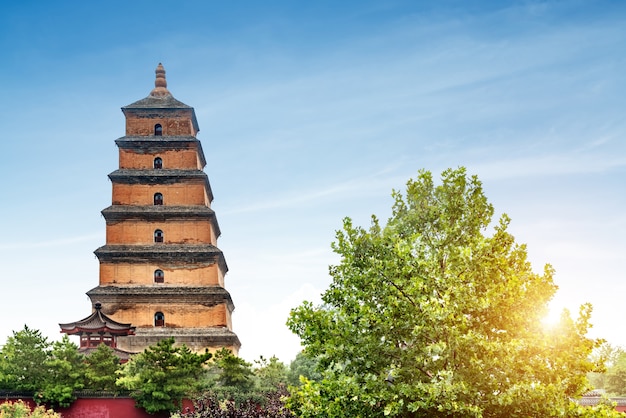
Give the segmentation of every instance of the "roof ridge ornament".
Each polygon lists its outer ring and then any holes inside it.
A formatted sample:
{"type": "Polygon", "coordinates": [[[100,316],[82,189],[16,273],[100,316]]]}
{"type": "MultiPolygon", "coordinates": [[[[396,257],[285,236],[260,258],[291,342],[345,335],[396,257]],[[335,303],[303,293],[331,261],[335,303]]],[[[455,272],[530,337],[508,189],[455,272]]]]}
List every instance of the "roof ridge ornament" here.
{"type": "Polygon", "coordinates": [[[150,96],[155,97],[162,97],[171,96],[171,94],[167,88],[166,75],[165,77],[166,72],[162,64],[163,63],[159,63],[155,71],[156,75],[155,82],[155,88],[151,91],[150,96]]]}

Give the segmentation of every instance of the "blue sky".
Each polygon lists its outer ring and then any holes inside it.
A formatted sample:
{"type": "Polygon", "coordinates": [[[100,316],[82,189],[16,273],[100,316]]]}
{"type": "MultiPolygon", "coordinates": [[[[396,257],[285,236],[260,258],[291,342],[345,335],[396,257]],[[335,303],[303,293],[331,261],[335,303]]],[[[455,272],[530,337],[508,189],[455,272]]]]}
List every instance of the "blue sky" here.
{"type": "Polygon", "coordinates": [[[124,118],[119,108],[147,96],[153,86],[155,66],[162,61],[173,96],[196,109],[216,211],[222,232],[219,242],[230,268],[225,283],[235,302],[234,327],[243,343],[241,355],[248,360],[275,354],[289,362],[299,350],[298,340],[284,326],[289,310],[305,299],[315,300],[329,284],[328,265],[337,261],[329,246],[345,215],[367,227],[371,213],[385,219],[390,213],[391,189],[399,189],[422,168],[438,174],[447,167],[464,166],[483,181],[486,194],[498,212],[512,217],[511,230],[519,242],[526,243],[536,272],[549,262],[555,267],[558,290],[553,309],[566,307],[575,312],[584,301],[594,304],[592,335],[626,347],[626,337],[620,330],[626,313],[624,260],[626,223],[626,131],[624,95],[626,88],[626,3],[615,1],[426,2],[400,1],[325,1],[211,2],[203,1],[13,2],[0,6],[0,59],[2,143],[0,226],[0,266],[1,270],[0,341],[26,324],[59,339],[58,323],[81,319],[91,311],[85,292],[98,285],[98,262],[92,252],[104,243],[105,223],[99,212],[111,203],[111,185],[106,175],[118,167],[115,139],[124,135],[124,118]]]}

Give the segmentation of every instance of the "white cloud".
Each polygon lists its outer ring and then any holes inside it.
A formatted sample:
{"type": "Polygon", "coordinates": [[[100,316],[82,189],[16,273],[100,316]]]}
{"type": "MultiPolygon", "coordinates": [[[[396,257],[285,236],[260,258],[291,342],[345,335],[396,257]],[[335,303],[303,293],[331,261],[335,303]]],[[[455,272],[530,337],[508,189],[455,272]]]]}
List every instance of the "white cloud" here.
{"type": "Polygon", "coordinates": [[[250,363],[261,356],[268,357],[275,355],[282,361],[287,364],[294,359],[296,355],[302,348],[298,337],[290,332],[286,325],[290,311],[306,300],[319,303],[321,291],[309,283],[303,283],[292,293],[278,300],[273,300],[271,296],[267,297],[259,296],[263,298],[263,304],[251,301],[247,303],[239,304],[233,317],[234,330],[238,335],[242,343],[240,355],[250,363]]]}

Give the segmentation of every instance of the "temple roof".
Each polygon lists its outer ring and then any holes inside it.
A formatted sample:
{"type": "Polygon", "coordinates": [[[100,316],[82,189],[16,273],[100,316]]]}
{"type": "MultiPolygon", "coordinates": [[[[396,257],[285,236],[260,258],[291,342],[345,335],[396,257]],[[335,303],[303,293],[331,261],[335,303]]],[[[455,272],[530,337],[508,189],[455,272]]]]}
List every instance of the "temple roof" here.
{"type": "Polygon", "coordinates": [[[61,332],[71,335],[83,333],[103,332],[107,332],[113,335],[133,335],[136,328],[128,324],[120,323],[110,318],[101,312],[101,303],[96,303],[94,307],[95,309],[91,315],[81,320],[71,323],[59,324],[61,328],[61,332]]]}

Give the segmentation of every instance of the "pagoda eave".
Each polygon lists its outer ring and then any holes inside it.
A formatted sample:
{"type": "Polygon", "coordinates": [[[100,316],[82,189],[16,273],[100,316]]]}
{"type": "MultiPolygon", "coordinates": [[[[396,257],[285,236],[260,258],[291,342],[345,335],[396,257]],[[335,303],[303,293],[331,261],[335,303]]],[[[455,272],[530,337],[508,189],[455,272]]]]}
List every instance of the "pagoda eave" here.
{"type": "Polygon", "coordinates": [[[148,154],[170,150],[197,149],[202,167],[206,166],[206,161],[201,142],[195,136],[167,136],[124,136],[114,141],[120,149],[131,150],[136,153],[141,154],[148,154]]]}
{"type": "Polygon", "coordinates": [[[213,200],[213,196],[208,176],[201,170],[176,170],[160,169],[142,170],[120,169],[113,172],[108,175],[109,179],[114,183],[132,185],[140,184],[145,185],[162,185],[188,183],[194,183],[198,182],[203,183],[206,188],[208,198],[211,203],[213,200]]]}
{"type": "Polygon", "coordinates": [[[241,345],[239,338],[234,332],[224,327],[192,328],[179,328],[157,327],[155,328],[141,328],[137,329],[134,339],[140,339],[144,338],[158,341],[165,338],[174,337],[178,343],[184,343],[191,348],[200,340],[205,340],[210,342],[210,346],[217,348],[228,346],[239,349],[241,345]]]}
{"type": "Polygon", "coordinates": [[[216,247],[212,245],[174,244],[165,244],[159,243],[150,245],[119,245],[111,244],[103,246],[94,251],[100,262],[123,263],[142,263],[159,261],[159,262],[174,265],[185,264],[198,266],[218,263],[225,273],[228,269],[223,253],[216,247]]]}
{"type": "Polygon", "coordinates": [[[156,222],[161,222],[169,220],[207,220],[211,223],[216,236],[219,237],[221,233],[214,211],[206,206],[180,206],[158,205],[147,206],[129,205],[112,205],[101,211],[108,225],[109,224],[134,219],[156,222]]]}
{"type": "Polygon", "coordinates": [[[210,307],[226,303],[231,313],[234,309],[234,305],[230,293],[222,287],[216,286],[193,287],[187,286],[130,286],[126,287],[114,286],[98,286],[87,292],[88,297],[101,301],[104,307],[110,306],[112,304],[123,305],[127,303],[132,304],[150,304],[164,302],[172,303],[175,302],[183,302],[187,304],[195,304],[210,307]]]}

